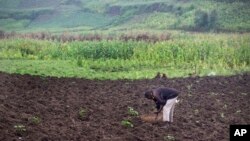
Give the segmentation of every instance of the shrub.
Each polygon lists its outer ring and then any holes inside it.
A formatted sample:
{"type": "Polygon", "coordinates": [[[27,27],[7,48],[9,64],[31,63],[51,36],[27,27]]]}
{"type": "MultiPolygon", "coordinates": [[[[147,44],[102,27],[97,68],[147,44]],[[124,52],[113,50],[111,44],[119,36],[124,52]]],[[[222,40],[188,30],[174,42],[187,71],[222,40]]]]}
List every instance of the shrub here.
{"type": "Polygon", "coordinates": [[[211,12],[207,12],[200,10],[199,10],[195,12],[195,28],[198,30],[203,30],[216,29],[218,26],[218,15],[216,10],[212,10],[211,12]]]}
{"type": "Polygon", "coordinates": [[[216,29],[218,26],[218,15],[216,10],[214,10],[210,12],[209,17],[209,26],[208,24],[209,28],[210,29],[216,29]]]}
{"type": "Polygon", "coordinates": [[[207,28],[208,22],[209,22],[208,19],[208,13],[204,11],[200,10],[199,10],[195,12],[195,22],[194,20],[195,24],[195,27],[198,29],[203,29],[207,28]]]}

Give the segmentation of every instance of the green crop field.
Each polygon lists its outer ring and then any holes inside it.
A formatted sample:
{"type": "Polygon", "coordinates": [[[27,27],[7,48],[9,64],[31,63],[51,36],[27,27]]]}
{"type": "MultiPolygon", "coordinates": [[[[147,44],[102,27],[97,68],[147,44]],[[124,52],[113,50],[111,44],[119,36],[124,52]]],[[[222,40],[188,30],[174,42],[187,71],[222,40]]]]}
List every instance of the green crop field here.
{"type": "Polygon", "coordinates": [[[105,40],[97,41],[78,41],[70,42],[48,41],[32,39],[8,39],[0,40],[0,71],[15,73],[39,75],[45,75],[63,77],[79,77],[103,79],[126,79],[150,78],[154,77],[157,72],[165,73],[168,77],[184,77],[192,75],[197,75],[201,76],[208,75],[228,75],[250,71],[250,43],[249,34],[202,34],[186,35],[186,34],[179,37],[173,37],[173,39],[166,41],[160,41],[155,43],[143,41],[127,41],[115,40],[109,41],[105,40]]]}
{"type": "Polygon", "coordinates": [[[45,0],[41,1],[27,0],[0,0],[0,71],[15,73],[64,77],[77,77],[105,79],[128,79],[151,78],[155,76],[157,72],[165,73],[169,77],[185,77],[193,75],[205,76],[208,75],[228,75],[246,72],[249,72],[250,56],[250,41],[249,37],[250,25],[250,2],[246,0],[209,0],[205,1],[195,0],[139,0],[135,1],[129,0],[95,0],[45,0]]]}

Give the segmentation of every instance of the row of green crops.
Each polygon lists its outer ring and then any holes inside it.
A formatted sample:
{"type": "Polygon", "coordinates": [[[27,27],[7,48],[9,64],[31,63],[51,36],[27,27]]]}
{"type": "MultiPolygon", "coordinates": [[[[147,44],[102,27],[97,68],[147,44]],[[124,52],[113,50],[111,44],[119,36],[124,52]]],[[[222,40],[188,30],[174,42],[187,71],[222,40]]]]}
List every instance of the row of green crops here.
{"type": "Polygon", "coordinates": [[[23,59],[23,58],[28,59],[63,59],[61,60],[72,59],[82,58],[89,59],[128,59],[132,57],[134,53],[134,49],[140,47],[147,46],[147,44],[142,42],[141,43],[137,42],[133,42],[111,41],[98,41],[94,42],[90,41],[81,42],[75,41],[77,42],[64,43],[58,42],[42,41],[26,39],[17,39],[13,40],[0,40],[0,49],[1,51],[0,58],[23,59]]]}
{"type": "Polygon", "coordinates": [[[171,63],[178,64],[199,62],[206,63],[215,63],[222,62],[226,64],[232,64],[239,65],[243,63],[250,65],[250,39],[246,36],[233,38],[209,39],[182,39],[160,42],[156,43],[138,42],[131,41],[127,42],[119,41],[97,41],[93,42],[89,41],[81,42],[69,42],[65,43],[48,41],[43,41],[27,39],[0,40],[0,59],[30,59],[51,60],[55,59],[68,60],[76,59],[80,58],[85,59],[131,59],[141,61],[149,60],[164,63],[171,63]]]}
{"type": "MultiPolygon", "coordinates": [[[[4,64],[2,71],[19,72],[26,72],[26,67],[39,66],[38,64],[32,64],[33,59],[35,63],[58,61],[57,67],[62,67],[65,71],[65,75],[68,74],[66,70],[71,70],[72,73],[72,68],[63,68],[68,63],[62,61],[70,61],[70,67],[77,67],[74,69],[78,70],[78,67],[83,69],[90,74],[98,73],[102,78],[107,77],[101,75],[109,73],[120,75],[117,77],[127,78],[126,75],[130,75],[130,78],[134,77],[133,71],[138,78],[144,76],[139,72],[144,72],[149,74],[148,76],[152,77],[154,73],[158,71],[170,73],[174,72],[174,70],[180,71],[180,75],[173,74],[173,76],[177,76],[186,75],[195,71],[198,75],[203,73],[205,75],[213,71],[220,71],[232,73],[244,71],[250,71],[250,41],[249,34],[232,34],[226,35],[206,34],[195,34],[182,37],[176,37],[172,40],[154,43],[129,41],[128,42],[120,41],[104,41],[64,42],[47,41],[28,39],[8,39],[0,40],[0,63],[4,64]],[[17,60],[21,60],[22,63],[29,63],[24,66],[19,66],[17,60]],[[13,65],[9,64],[7,60],[13,60],[13,65]],[[172,70],[172,72],[166,72],[170,70],[172,70]],[[9,68],[5,65],[10,65],[9,68]]],[[[78,76],[79,71],[74,74],[70,74],[70,76],[78,76]]],[[[34,68],[27,68],[27,73],[34,68]]],[[[39,72],[39,69],[34,69],[35,73],[39,72]]],[[[81,74],[79,76],[87,76],[82,74],[81,74]]],[[[50,71],[54,69],[51,67],[50,71]]],[[[44,71],[46,72],[46,66],[44,71]]]]}

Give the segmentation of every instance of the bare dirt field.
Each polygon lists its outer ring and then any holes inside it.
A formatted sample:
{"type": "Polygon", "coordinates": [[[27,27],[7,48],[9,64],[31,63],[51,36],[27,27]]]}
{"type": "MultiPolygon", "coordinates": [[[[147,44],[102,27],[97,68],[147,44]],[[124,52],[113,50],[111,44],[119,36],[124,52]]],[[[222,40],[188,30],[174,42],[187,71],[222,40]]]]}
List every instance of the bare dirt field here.
{"type": "Polygon", "coordinates": [[[250,75],[248,74],[226,77],[200,77],[186,78],[164,79],[140,80],[119,80],[113,81],[107,80],[103,81],[99,80],[91,80],[72,78],[65,78],[45,77],[0,73],[0,140],[7,141],[18,140],[33,141],[55,141],[59,140],[68,141],[151,141],[175,140],[180,141],[209,140],[220,141],[229,140],[229,124],[250,124],[250,75]],[[150,88],[155,88],[161,86],[165,86],[174,88],[182,92],[179,97],[180,102],[176,106],[174,116],[174,123],[167,129],[161,128],[163,123],[148,123],[141,121],[139,117],[133,117],[128,114],[128,107],[132,107],[141,114],[153,113],[154,105],[153,101],[145,99],[143,93],[150,88]],[[134,127],[126,127],[121,124],[121,120],[130,119],[134,127]],[[79,120],[79,111],[81,108],[87,110],[85,118],[79,120]],[[31,120],[34,116],[39,117],[41,121],[37,122],[31,120]],[[15,126],[17,125],[22,125],[25,127],[15,126]]]}

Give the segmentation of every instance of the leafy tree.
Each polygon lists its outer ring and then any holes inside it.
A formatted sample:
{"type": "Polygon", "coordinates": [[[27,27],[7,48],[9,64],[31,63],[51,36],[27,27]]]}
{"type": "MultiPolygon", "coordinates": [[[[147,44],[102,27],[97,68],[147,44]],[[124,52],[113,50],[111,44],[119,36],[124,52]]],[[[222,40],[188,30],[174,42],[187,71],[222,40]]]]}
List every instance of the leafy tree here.
{"type": "Polygon", "coordinates": [[[195,22],[194,20],[196,29],[203,29],[207,28],[209,20],[208,17],[208,13],[204,11],[200,10],[199,10],[195,12],[195,22]]]}
{"type": "Polygon", "coordinates": [[[209,29],[216,29],[218,25],[217,19],[218,21],[218,15],[216,10],[215,10],[211,11],[211,13],[209,15],[209,29]]]}
{"type": "Polygon", "coordinates": [[[200,10],[199,10],[195,12],[195,29],[202,30],[216,29],[218,25],[218,15],[216,10],[212,10],[211,12],[207,12],[200,10]]]}

